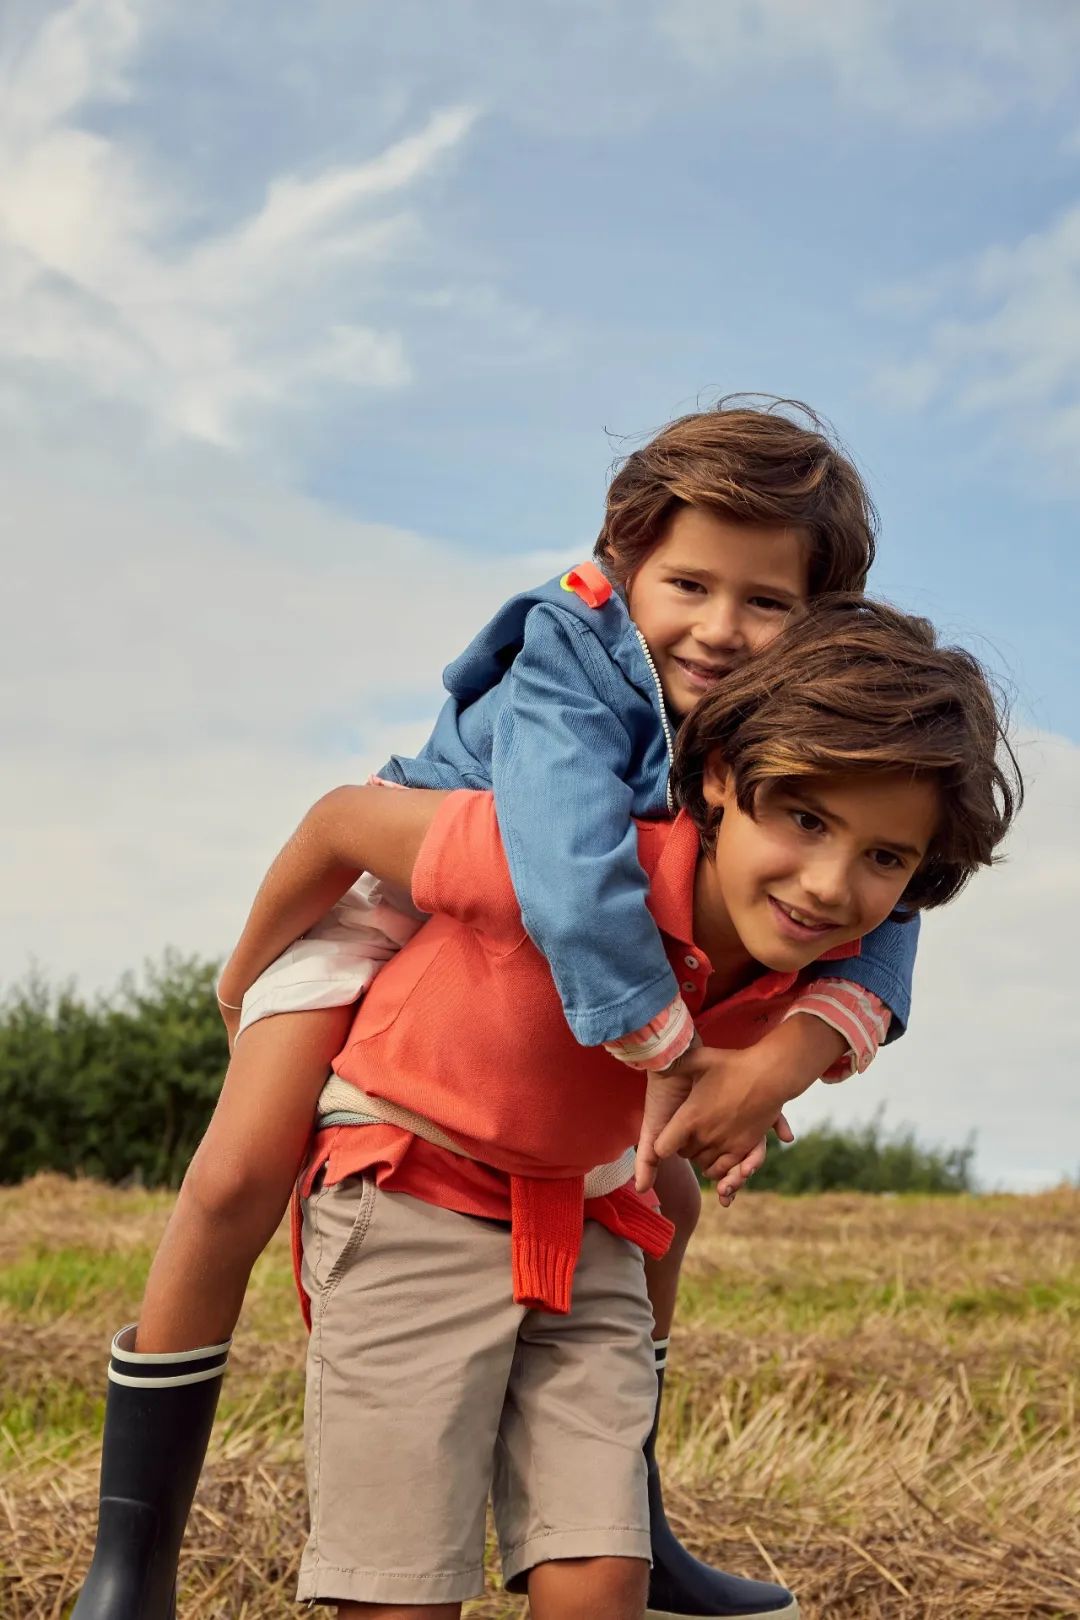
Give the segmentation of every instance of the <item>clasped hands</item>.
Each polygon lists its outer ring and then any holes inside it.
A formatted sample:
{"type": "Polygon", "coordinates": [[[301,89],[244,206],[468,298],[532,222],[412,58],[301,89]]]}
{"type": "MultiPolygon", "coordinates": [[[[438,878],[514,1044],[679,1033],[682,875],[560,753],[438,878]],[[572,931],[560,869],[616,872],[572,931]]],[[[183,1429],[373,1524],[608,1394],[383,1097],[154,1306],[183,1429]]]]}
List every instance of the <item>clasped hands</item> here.
{"type": "Polygon", "coordinates": [[[754,1048],[733,1051],[696,1044],[665,1071],[648,1075],[642,1126],[636,1153],[635,1184],[639,1193],[652,1187],[660,1161],[676,1154],[691,1159],[706,1179],[716,1181],[719,1201],[727,1207],[766,1158],[766,1131],[774,1128],[780,1141],[791,1142],[795,1137],[783,1113],[773,1075],[764,1073],[754,1058],[754,1048]]]}

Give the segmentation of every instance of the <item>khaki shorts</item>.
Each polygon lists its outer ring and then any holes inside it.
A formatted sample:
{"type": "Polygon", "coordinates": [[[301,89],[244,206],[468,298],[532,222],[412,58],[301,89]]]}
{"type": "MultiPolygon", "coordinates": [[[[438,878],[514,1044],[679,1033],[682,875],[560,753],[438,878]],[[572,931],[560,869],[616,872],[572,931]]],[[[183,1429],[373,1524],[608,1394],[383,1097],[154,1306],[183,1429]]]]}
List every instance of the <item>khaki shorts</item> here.
{"type": "Polygon", "coordinates": [[[528,1569],[547,1560],[608,1555],[649,1559],[650,1541],[643,1444],[652,1421],[656,1389],[649,1308],[640,1251],[594,1222],[587,1223],[568,1317],[528,1309],[512,1301],[509,1229],[500,1223],[463,1216],[398,1193],[381,1193],[367,1177],[316,1189],[304,1205],[303,1280],[313,1305],[307,1369],[305,1435],[311,1528],[300,1570],[298,1599],[414,1604],[462,1601],[482,1594],[486,1500],[492,1498],[506,1585],[523,1591],[528,1569]]]}

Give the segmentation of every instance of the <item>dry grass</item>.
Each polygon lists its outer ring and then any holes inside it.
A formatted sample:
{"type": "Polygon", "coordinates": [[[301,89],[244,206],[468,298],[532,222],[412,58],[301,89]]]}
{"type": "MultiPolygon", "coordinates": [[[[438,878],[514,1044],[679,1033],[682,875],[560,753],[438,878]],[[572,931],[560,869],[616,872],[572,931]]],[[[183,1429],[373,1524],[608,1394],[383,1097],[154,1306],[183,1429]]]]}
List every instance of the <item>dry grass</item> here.
{"type": "MultiPolygon", "coordinates": [[[[923,1620],[983,1616],[1004,1620],[1080,1616],[1080,1434],[1075,1410],[1080,1331],[1080,1191],[1029,1198],[900,1200],[837,1196],[791,1202],[757,1193],[726,1214],[710,1210],[692,1250],[669,1378],[666,1475],[672,1515],[695,1550],[750,1574],[775,1574],[799,1591],[805,1620],[923,1620]]],[[[166,1198],[43,1178],[0,1195],[0,1361],[4,1417],[0,1445],[0,1570],[4,1620],[64,1620],[92,1545],[105,1352],[110,1330],[134,1313],[144,1269],[169,1207],[166,1198]]],[[[259,1266],[240,1330],[216,1439],[195,1510],[184,1563],[183,1620],[271,1620],[295,1613],[292,1595],[304,1521],[299,1434],[303,1334],[291,1296],[286,1248],[280,1237],[259,1266]]],[[[522,1613],[492,1582],[492,1596],[470,1608],[476,1620],[522,1613]]]]}

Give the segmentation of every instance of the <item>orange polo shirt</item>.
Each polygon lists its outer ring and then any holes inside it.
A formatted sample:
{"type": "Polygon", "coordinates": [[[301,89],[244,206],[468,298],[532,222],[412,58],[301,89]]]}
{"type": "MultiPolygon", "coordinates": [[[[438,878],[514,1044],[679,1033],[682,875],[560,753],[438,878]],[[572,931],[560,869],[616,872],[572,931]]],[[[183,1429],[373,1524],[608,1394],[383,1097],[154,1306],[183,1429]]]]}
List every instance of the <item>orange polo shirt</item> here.
{"type": "MultiPolygon", "coordinates": [[[[470,1161],[391,1125],[331,1127],[319,1133],[302,1192],[324,1166],[328,1183],[369,1169],[381,1185],[464,1213],[525,1222],[521,1236],[535,1246],[547,1182],[547,1214],[580,1233],[580,1182],[590,1169],[618,1158],[639,1132],[646,1079],[600,1048],[581,1047],[569,1029],[546,961],[525,933],[501,842],[491,793],[462,790],[443,801],[421,849],[413,875],[412,901],[432,918],[377,975],[361,1003],[334,1071],[363,1090],[419,1113],[461,1145],[470,1161]],[[576,1212],[565,1200],[576,1185],[576,1212]]],[[[694,879],[700,852],[698,831],[684,811],[673,821],[638,823],[638,856],[650,883],[650,906],[700,1036],[707,1045],[740,1049],[756,1042],[780,1021],[801,987],[799,974],[765,972],[728,999],[703,1007],[712,964],[693,940],[694,879]]],[[[629,1185],[585,1211],[654,1251],[660,1245],[647,1210],[629,1185]]],[[[541,1259],[537,1297],[550,1309],[567,1309],[574,1257],[563,1242],[558,1256],[541,1259]]],[[[829,958],[858,954],[858,943],[827,952],[829,958]]]]}

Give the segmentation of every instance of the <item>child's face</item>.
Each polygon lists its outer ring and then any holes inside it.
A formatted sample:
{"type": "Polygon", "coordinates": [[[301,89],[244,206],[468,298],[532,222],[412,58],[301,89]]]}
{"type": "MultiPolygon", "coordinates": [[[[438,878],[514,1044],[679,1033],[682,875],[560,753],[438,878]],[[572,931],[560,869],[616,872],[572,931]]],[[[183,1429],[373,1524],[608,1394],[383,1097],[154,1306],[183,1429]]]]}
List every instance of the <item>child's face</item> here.
{"type": "Polygon", "coordinates": [[[803,529],[736,523],[694,506],[679,507],[664,537],[626,584],[628,607],[651,652],[669,709],[681,719],[722,676],[773,639],[791,612],[804,604],[808,589],[809,541],[803,529]]]}
{"type": "Polygon", "coordinates": [[[730,773],[710,766],[704,784],[707,802],[723,811],[712,859],[705,858],[700,869],[699,904],[707,910],[709,922],[733,947],[738,940],[751,958],[777,971],[797,971],[830,949],[866,935],[890,915],[925,855],[939,821],[941,806],[937,784],[901,771],[871,775],[812,778],[791,786],[769,784],[759,791],[755,818],[739,810],[730,773]]]}

